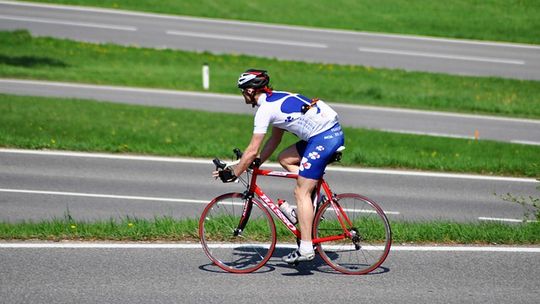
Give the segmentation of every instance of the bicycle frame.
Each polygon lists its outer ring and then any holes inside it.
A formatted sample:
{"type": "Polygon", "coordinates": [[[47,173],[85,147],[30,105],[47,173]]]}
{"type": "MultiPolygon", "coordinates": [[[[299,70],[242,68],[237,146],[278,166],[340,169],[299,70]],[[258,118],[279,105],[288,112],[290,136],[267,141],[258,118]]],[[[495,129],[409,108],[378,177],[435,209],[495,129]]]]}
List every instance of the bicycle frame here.
{"type": "MultiPolygon", "coordinates": [[[[278,219],[297,237],[300,238],[301,236],[300,230],[291,222],[274,202],[271,198],[268,197],[260,187],[256,184],[258,176],[265,176],[282,178],[297,179],[299,174],[282,171],[263,170],[254,165],[248,189],[246,195],[251,196],[252,197],[254,193],[262,200],[264,205],[275,214],[278,219]]],[[[352,222],[342,208],[335,200],[331,199],[332,207],[336,214],[344,233],[339,235],[321,238],[313,238],[313,244],[317,244],[329,241],[333,241],[351,237],[351,233],[347,227],[352,227],[352,222]]],[[[324,191],[327,198],[333,198],[334,196],[329,186],[325,180],[322,177],[317,184],[316,189],[317,197],[320,197],[321,187],[324,191]]],[[[238,230],[242,231],[242,228],[248,221],[252,205],[251,200],[248,200],[244,207],[238,230]]]]}

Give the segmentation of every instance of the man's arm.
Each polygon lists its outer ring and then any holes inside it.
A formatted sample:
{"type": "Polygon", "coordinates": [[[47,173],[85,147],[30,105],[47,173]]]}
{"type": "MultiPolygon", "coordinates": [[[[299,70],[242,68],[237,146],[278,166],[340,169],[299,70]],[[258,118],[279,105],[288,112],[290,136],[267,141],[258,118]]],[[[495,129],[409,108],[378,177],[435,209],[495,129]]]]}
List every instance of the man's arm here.
{"type": "Polygon", "coordinates": [[[238,165],[234,169],[234,176],[240,176],[249,166],[255,159],[257,157],[259,149],[261,146],[265,136],[265,134],[253,134],[252,138],[249,145],[245,150],[241,159],[238,165]]]}
{"type": "Polygon", "coordinates": [[[284,132],[284,130],[276,127],[273,127],[271,136],[266,142],[260,154],[261,162],[264,163],[272,154],[280,143],[284,132]]]}

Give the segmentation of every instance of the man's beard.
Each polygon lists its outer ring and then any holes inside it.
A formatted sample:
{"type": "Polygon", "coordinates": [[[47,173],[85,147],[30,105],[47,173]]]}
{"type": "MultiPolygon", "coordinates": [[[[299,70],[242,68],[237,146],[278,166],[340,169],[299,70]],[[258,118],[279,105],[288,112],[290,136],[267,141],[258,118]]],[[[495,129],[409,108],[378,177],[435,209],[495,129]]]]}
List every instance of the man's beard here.
{"type": "Polygon", "coordinates": [[[256,93],[254,90],[252,95],[246,92],[242,92],[242,94],[245,100],[246,104],[251,104],[253,109],[257,104],[257,102],[255,98],[256,93]]]}

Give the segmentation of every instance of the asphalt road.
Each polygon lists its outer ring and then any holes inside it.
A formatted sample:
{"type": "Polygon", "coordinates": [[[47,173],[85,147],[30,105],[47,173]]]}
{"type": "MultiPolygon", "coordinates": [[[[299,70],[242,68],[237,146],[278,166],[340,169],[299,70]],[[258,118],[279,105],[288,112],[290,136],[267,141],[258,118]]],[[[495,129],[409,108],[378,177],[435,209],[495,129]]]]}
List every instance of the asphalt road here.
{"type": "Polygon", "coordinates": [[[0,248],[0,298],[2,303],[206,303],[379,303],[537,303],[539,298],[538,281],[540,274],[540,253],[443,251],[392,251],[383,266],[370,275],[362,276],[348,276],[334,273],[318,258],[297,268],[286,265],[279,258],[291,249],[278,249],[268,264],[255,274],[235,275],[224,273],[212,265],[200,249],[78,249],[30,248],[24,249],[0,248]]]}
{"type": "MultiPolygon", "coordinates": [[[[129,216],[151,218],[155,216],[192,217],[197,218],[207,203],[217,195],[228,192],[243,192],[242,184],[224,184],[211,178],[211,172],[214,168],[209,160],[123,156],[119,155],[7,150],[1,149],[0,154],[0,221],[15,221],[25,219],[38,219],[62,218],[67,211],[76,219],[105,219],[129,216]]],[[[327,170],[327,179],[335,193],[356,192],[365,195],[379,202],[391,220],[400,219],[430,220],[435,219],[447,219],[461,221],[469,221],[502,219],[520,221],[523,211],[519,205],[504,201],[493,193],[505,194],[509,192],[515,195],[538,195],[535,179],[506,178],[399,171],[357,169],[333,167],[327,170]]],[[[274,178],[260,178],[259,184],[273,201],[280,197],[294,202],[292,192],[294,181],[274,178]]]]}
{"type": "MultiPolygon", "coordinates": [[[[315,303],[366,301],[392,303],[483,303],[536,303],[539,297],[538,286],[540,255],[536,253],[494,252],[443,252],[393,251],[383,266],[371,276],[353,277],[333,274],[318,260],[295,269],[283,264],[278,257],[288,252],[280,248],[262,273],[242,276],[222,273],[197,249],[21,249],[0,248],[0,303],[94,303],[98,302],[163,303],[249,303],[258,302],[271,303],[308,302],[315,303]]],[[[233,22],[128,13],[50,8],[42,5],[10,4],[0,1],[0,29],[27,28],[36,34],[71,38],[81,40],[230,53],[234,52],[297,60],[354,64],[472,75],[489,75],[525,79],[540,79],[539,50],[537,46],[459,41],[441,39],[306,29],[233,22]],[[247,45],[240,40],[256,33],[262,38],[247,45]]],[[[211,167],[207,162],[155,159],[29,154],[3,150],[0,154],[0,220],[39,219],[63,215],[68,207],[73,216],[81,218],[106,218],[129,215],[151,217],[155,215],[192,216],[199,214],[205,201],[219,193],[238,189],[239,185],[222,185],[208,177],[211,167]]],[[[337,192],[359,191],[379,201],[391,218],[404,218],[476,220],[480,217],[520,218],[520,207],[503,202],[492,194],[509,192],[527,195],[535,193],[535,182],[523,179],[491,179],[480,177],[388,171],[328,171],[329,180],[337,192]]],[[[267,186],[271,193],[283,193],[290,190],[290,185],[277,182],[267,186]]]]}
{"type": "Polygon", "coordinates": [[[493,76],[536,80],[540,80],[540,46],[532,45],[432,38],[428,37],[383,34],[332,30],[210,19],[139,13],[126,11],[39,4],[0,1],[0,29],[8,30],[26,28],[36,35],[51,36],[94,42],[111,42],[126,45],[214,52],[243,54],[301,61],[361,65],[466,75],[493,76]]]}
{"type": "MultiPolygon", "coordinates": [[[[365,106],[359,106],[336,103],[331,103],[339,114],[341,123],[345,126],[378,129],[395,132],[441,136],[464,138],[474,138],[476,130],[480,139],[486,139],[516,143],[540,145],[540,120],[522,119],[428,111],[408,110],[403,109],[365,106]]],[[[0,92],[9,94],[79,98],[100,100],[139,105],[194,109],[219,112],[253,114],[254,110],[250,106],[246,106],[241,96],[237,95],[217,94],[136,88],[89,85],[81,84],[7,79],[0,79],[0,92]]]]}

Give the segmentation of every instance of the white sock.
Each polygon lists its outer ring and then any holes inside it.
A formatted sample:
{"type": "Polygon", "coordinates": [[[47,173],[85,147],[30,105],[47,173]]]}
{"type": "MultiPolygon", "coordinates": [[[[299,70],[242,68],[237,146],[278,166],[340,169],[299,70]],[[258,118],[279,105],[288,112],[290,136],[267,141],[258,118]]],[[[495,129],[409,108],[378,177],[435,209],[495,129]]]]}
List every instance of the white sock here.
{"type": "Polygon", "coordinates": [[[299,250],[302,255],[304,255],[309,254],[314,252],[312,241],[307,241],[301,240],[299,250]]]}

